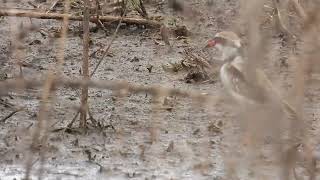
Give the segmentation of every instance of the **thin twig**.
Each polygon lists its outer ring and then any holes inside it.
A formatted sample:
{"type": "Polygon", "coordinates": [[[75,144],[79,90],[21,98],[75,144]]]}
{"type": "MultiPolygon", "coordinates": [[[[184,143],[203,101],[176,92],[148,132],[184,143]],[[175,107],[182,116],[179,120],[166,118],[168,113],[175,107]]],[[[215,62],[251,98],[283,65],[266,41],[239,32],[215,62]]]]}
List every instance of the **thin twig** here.
{"type": "Polygon", "coordinates": [[[80,110],[78,110],[76,114],[69,124],[68,123],[67,128],[71,128],[73,124],[76,120],[80,113],[80,110]]]}
{"type": "Polygon", "coordinates": [[[22,111],[24,109],[22,108],[18,109],[17,109],[12,112],[0,120],[0,122],[1,122],[5,123],[7,119],[8,119],[18,112],[22,111]]]}
{"type": "Polygon", "coordinates": [[[56,5],[61,1],[59,0],[55,0],[55,2],[53,2],[53,3],[50,7],[46,13],[48,13],[54,9],[56,5]]]}
{"type": "Polygon", "coordinates": [[[124,18],[124,16],[122,16],[121,19],[120,19],[115,31],[114,32],[111,40],[109,44],[106,49],[105,49],[103,54],[95,67],[91,73],[90,76],[91,78],[94,75],[101,63],[104,59],[104,57],[108,54],[109,50],[111,47],[117,36],[118,31],[124,18]]]}

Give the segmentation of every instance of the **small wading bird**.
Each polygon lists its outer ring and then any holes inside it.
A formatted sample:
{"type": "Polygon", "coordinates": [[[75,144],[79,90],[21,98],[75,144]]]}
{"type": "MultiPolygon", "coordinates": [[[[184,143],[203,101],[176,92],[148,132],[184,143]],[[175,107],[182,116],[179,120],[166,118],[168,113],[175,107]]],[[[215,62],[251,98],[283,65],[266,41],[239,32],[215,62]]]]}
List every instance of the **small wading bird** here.
{"type": "Polygon", "coordinates": [[[206,48],[213,47],[217,48],[222,54],[222,58],[223,64],[220,70],[220,78],[225,89],[231,96],[237,102],[241,105],[245,104],[256,105],[262,105],[273,100],[272,102],[278,103],[289,117],[296,119],[297,117],[296,111],[285,100],[281,98],[279,94],[273,86],[266,76],[263,71],[257,68],[253,69],[245,68],[249,66],[243,57],[241,42],[240,38],[233,32],[229,31],[224,31],[216,34],[214,38],[208,41],[206,48]],[[247,70],[252,73],[247,73],[246,70],[247,70]]]}

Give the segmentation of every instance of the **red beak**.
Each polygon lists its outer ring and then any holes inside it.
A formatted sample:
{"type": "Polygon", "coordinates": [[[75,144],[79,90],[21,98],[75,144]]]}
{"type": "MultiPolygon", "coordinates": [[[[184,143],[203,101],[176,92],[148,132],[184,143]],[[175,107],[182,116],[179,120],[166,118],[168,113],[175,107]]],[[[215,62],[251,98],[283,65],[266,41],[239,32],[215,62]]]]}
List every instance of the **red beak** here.
{"type": "Polygon", "coordinates": [[[214,39],[210,39],[212,40],[209,40],[206,46],[207,48],[210,47],[214,47],[216,45],[216,41],[214,39]]]}

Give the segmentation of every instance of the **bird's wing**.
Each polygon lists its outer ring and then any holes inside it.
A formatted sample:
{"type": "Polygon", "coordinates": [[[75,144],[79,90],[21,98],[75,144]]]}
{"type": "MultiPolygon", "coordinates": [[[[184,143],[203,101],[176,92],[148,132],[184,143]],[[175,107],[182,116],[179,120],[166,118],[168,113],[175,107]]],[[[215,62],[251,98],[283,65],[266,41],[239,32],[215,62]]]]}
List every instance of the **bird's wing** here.
{"type": "Polygon", "coordinates": [[[232,65],[230,65],[225,69],[230,76],[229,80],[231,81],[230,83],[231,87],[231,91],[240,97],[243,97],[251,101],[258,103],[264,103],[267,99],[266,100],[267,97],[264,88],[258,83],[249,82],[243,73],[237,69],[237,68],[232,65]]]}
{"type": "Polygon", "coordinates": [[[268,101],[273,99],[279,101],[282,107],[285,112],[291,119],[298,120],[299,117],[295,109],[285,100],[281,97],[279,92],[273,86],[271,82],[266,75],[262,70],[258,69],[255,72],[256,77],[250,79],[250,82],[244,74],[235,67],[231,65],[226,68],[226,72],[230,74],[230,79],[232,87],[232,91],[239,97],[244,97],[242,98],[248,99],[254,102],[262,104],[268,101]]]}

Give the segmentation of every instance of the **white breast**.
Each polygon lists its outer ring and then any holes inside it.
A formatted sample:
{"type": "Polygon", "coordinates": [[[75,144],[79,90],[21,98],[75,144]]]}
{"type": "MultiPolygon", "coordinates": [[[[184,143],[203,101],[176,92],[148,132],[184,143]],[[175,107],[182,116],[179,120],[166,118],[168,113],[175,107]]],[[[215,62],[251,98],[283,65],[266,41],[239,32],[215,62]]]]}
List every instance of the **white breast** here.
{"type": "Polygon", "coordinates": [[[237,79],[231,74],[227,71],[228,66],[232,66],[236,68],[241,72],[243,66],[241,58],[240,57],[239,61],[234,61],[231,63],[226,63],[221,67],[220,72],[220,78],[223,85],[228,94],[232,96],[237,102],[245,102],[251,104],[255,103],[254,102],[245,97],[241,94],[239,94],[239,90],[238,92],[235,88],[237,88],[237,84],[235,83],[240,83],[242,82],[237,82],[237,79]]]}
{"type": "Polygon", "coordinates": [[[236,68],[241,72],[245,71],[244,70],[244,62],[241,56],[237,56],[237,58],[236,56],[232,62],[231,61],[231,65],[232,65],[236,68]]]}
{"type": "Polygon", "coordinates": [[[222,83],[224,87],[228,90],[232,89],[232,86],[230,76],[228,72],[226,70],[229,65],[230,67],[230,64],[228,63],[226,63],[221,67],[220,72],[220,78],[222,83]]]}
{"type": "Polygon", "coordinates": [[[236,86],[233,85],[233,75],[228,73],[228,71],[226,69],[230,66],[232,66],[237,69],[241,72],[243,72],[243,60],[241,56],[237,56],[230,62],[225,63],[221,68],[220,73],[220,77],[223,84],[229,91],[234,90],[232,89],[236,86]]]}
{"type": "Polygon", "coordinates": [[[230,74],[227,70],[228,66],[232,65],[228,63],[226,63],[221,67],[220,74],[220,78],[225,90],[226,90],[228,94],[229,94],[235,98],[237,99],[239,95],[238,94],[234,89],[235,87],[233,83],[233,79],[232,74],[230,74]]]}
{"type": "Polygon", "coordinates": [[[217,44],[218,49],[222,52],[222,59],[224,60],[229,59],[233,57],[238,55],[238,53],[239,53],[237,48],[228,46],[220,47],[217,44]]]}

